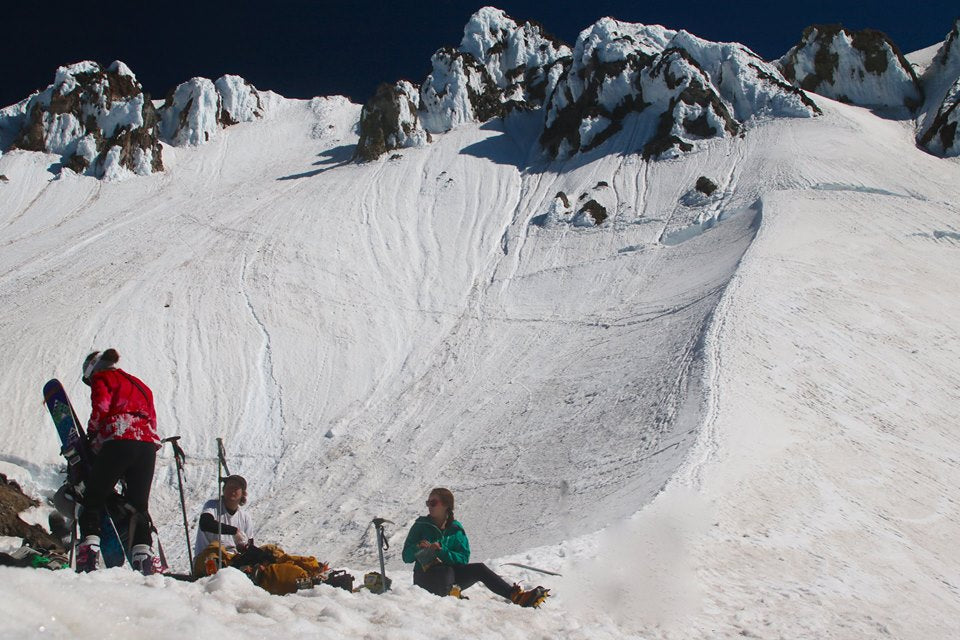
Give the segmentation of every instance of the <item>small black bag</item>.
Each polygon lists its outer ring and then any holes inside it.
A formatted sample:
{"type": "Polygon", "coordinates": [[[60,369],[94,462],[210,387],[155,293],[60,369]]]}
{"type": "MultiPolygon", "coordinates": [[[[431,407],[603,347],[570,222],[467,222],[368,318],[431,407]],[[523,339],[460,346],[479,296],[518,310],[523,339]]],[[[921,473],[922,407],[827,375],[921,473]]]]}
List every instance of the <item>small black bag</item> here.
{"type": "Polygon", "coordinates": [[[349,592],[353,591],[354,576],[345,570],[332,570],[323,584],[343,589],[349,592]]]}

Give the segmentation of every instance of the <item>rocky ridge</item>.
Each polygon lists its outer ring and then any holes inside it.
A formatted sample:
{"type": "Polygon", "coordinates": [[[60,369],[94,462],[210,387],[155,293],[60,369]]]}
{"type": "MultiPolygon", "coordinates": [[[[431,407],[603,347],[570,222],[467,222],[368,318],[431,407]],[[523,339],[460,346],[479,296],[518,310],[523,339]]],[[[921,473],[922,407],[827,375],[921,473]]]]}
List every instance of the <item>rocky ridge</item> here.
{"type": "Polygon", "coordinates": [[[960,156],[960,135],[958,135],[958,123],[960,123],[960,74],[960,19],[958,19],[940,47],[933,61],[922,75],[921,82],[925,90],[926,100],[917,119],[917,141],[920,146],[935,155],[948,156],[960,156]]]}
{"type": "Polygon", "coordinates": [[[176,146],[204,144],[219,128],[264,116],[265,95],[238,76],[224,76],[215,82],[202,78],[194,78],[171,91],[164,104],[157,109],[128,66],[118,60],[105,68],[94,62],[86,61],[58,68],[53,84],[20,102],[0,111],[0,148],[38,151],[60,155],[62,167],[83,174],[110,180],[136,175],[146,175],[163,170],[162,142],[176,146]]]}
{"type": "Polygon", "coordinates": [[[814,25],[804,29],[800,42],[776,62],[786,78],[800,88],[844,102],[869,107],[906,107],[912,111],[921,105],[922,89],[913,68],[892,41],[883,33],[869,29],[853,31],[838,25],[814,25]]]}
{"type": "Polygon", "coordinates": [[[816,105],[803,91],[789,84],[776,67],[764,61],[742,45],[707,42],[685,32],[622,22],[605,17],[581,33],[572,49],[546,33],[538,24],[529,21],[521,24],[497,8],[485,7],[469,18],[459,49],[443,48],[432,57],[433,70],[419,89],[419,102],[396,84],[392,90],[381,88],[364,108],[357,158],[368,161],[394,149],[427,144],[427,134],[439,134],[467,122],[481,122],[506,115],[511,109],[544,109],[544,121],[540,144],[551,157],[565,157],[595,148],[622,129],[628,116],[640,114],[634,125],[647,131],[638,150],[648,157],[671,155],[692,149],[701,140],[738,134],[747,120],[756,117],[809,117],[820,113],[816,105]]]}

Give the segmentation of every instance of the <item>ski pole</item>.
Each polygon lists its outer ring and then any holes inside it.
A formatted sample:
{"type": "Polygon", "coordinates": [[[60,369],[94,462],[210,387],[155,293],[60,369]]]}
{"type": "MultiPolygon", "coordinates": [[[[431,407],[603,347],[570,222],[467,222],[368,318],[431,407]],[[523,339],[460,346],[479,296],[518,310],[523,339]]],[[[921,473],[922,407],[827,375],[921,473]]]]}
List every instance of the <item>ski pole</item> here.
{"type": "Polygon", "coordinates": [[[180,436],[174,436],[165,439],[161,442],[169,442],[173,449],[177,469],[179,492],[182,510],[183,522],[185,532],[190,575],[194,575],[194,564],[190,540],[188,520],[185,505],[185,500],[182,473],[185,462],[185,453],[178,443],[180,436]]]}
{"type": "Polygon", "coordinates": [[[218,456],[218,538],[218,556],[219,568],[223,567],[222,529],[223,498],[222,496],[223,484],[223,477],[222,472],[226,471],[229,477],[230,473],[226,463],[226,456],[222,438],[217,438],[218,456]]]}

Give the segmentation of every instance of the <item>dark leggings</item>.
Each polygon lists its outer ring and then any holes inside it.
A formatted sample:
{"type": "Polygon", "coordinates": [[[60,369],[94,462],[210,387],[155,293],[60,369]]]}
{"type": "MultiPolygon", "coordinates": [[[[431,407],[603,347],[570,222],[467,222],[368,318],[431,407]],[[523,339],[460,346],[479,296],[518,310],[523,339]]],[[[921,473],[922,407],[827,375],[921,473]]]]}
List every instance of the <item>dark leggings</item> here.
{"type": "MultiPolygon", "coordinates": [[[[104,443],[94,462],[83,496],[83,509],[79,519],[79,525],[82,539],[89,535],[101,535],[102,513],[118,481],[122,479],[126,482],[125,500],[137,511],[132,520],[134,527],[132,544],[152,545],[148,507],[156,457],[156,446],[148,442],[128,440],[112,440],[104,443]]],[[[126,540],[128,531],[119,531],[122,540],[126,540]]]]}
{"type": "Polygon", "coordinates": [[[414,568],[414,584],[436,595],[445,596],[449,594],[451,587],[455,584],[459,586],[461,590],[465,590],[478,582],[482,583],[491,591],[496,594],[509,599],[513,587],[483,563],[472,563],[464,565],[437,565],[424,572],[418,563],[414,568]]]}

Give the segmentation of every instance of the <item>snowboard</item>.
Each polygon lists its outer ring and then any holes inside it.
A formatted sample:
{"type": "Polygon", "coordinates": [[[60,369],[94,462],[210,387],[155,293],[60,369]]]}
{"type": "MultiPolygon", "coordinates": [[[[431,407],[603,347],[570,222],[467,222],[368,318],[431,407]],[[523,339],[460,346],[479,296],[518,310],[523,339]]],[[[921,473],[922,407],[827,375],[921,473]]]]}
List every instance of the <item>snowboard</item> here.
{"type": "MultiPolygon", "coordinates": [[[[67,461],[67,481],[82,494],[83,485],[92,467],[93,457],[87,445],[85,432],[60,381],[52,378],[43,387],[44,402],[56,427],[61,444],[61,453],[67,461]]],[[[101,556],[107,567],[121,566],[129,560],[130,552],[123,543],[120,532],[129,531],[130,518],[120,496],[114,495],[106,501],[107,505],[101,521],[101,556]]]]}

